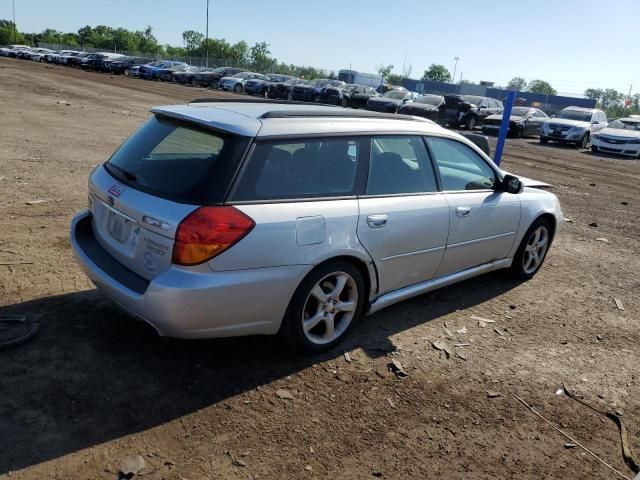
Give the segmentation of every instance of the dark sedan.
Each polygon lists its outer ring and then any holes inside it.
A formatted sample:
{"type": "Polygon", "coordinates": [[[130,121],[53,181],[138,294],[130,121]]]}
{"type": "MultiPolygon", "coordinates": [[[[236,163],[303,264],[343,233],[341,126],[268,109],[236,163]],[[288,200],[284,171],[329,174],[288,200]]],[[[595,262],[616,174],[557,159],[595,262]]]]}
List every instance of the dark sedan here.
{"type": "Polygon", "coordinates": [[[292,90],[295,85],[302,84],[306,84],[308,80],[293,78],[282,82],[275,82],[268,85],[267,97],[271,99],[279,99],[290,100],[291,98],[292,90]]]}
{"type": "Polygon", "coordinates": [[[440,119],[442,123],[455,127],[463,126],[471,131],[478,125],[482,125],[487,117],[501,113],[504,108],[502,102],[491,98],[471,95],[447,95],[445,98],[445,105],[442,107],[440,119]]]}
{"type": "Polygon", "coordinates": [[[367,102],[370,98],[380,96],[378,92],[374,88],[360,85],[349,84],[351,85],[347,85],[350,91],[349,105],[348,106],[355,109],[366,108],[367,102]]]}
{"type": "Polygon", "coordinates": [[[219,82],[221,78],[231,76],[241,72],[246,71],[245,69],[229,67],[218,67],[208,71],[204,71],[197,74],[195,78],[197,84],[203,87],[209,87],[215,89],[219,88],[219,82]]]}
{"type": "Polygon", "coordinates": [[[126,57],[112,61],[109,65],[111,72],[115,74],[124,74],[125,76],[129,76],[131,68],[135,66],[139,66],[144,65],[150,63],[153,59],[142,57],[129,56],[131,57],[126,57]]]}
{"type": "Polygon", "coordinates": [[[326,87],[330,86],[339,87],[346,85],[344,82],[338,80],[324,79],[315,79],[303,84],[298,84],[293,87],[291,96],[292,100],[310,102],[321,102],[321,96],[326,87]]]}
{"type": "MultiPolygon", "coordinates": [[[[542,125],[549,118],[543,111],[536,108],[524,107],[513,107],[511,112],[508,130],[508,135],[520,138],[531,135],[538,135],[541,133],[542,125]]],[[[503,114],[497,114],[486,117],[482,129],[484,134],[498,134],[503,118],[503,114]]]]}
{"type": "Polygon", "coordinates": [[[267,96],[269,89],[270,85],[274,83],[282,83],[294,78],[294,77],[286,75],[275,74],[267,75],[267,80],[256,78],[250,79],[245,81],[244,85],[244,89],[247,94],[252,95],[267,96]]]}
{"type": "Polygon", "coordinates": [[[397,113],[402,114],[417,116],[429,119],[433,121],[437,121],[439,117],[441,107],[445,104],[444,96],[427,94],[419,97],[413,102],[404,104],[398,107],[397,113]]]}
{"type": "Polygon", "coordinates": [[[389,91],[382,96],[370,98],[367,102],[367,110],[388,113],[395,113],[400,106],[413,101],[418,97],[418,94],[402,89],[395,89],[389,91]]]}

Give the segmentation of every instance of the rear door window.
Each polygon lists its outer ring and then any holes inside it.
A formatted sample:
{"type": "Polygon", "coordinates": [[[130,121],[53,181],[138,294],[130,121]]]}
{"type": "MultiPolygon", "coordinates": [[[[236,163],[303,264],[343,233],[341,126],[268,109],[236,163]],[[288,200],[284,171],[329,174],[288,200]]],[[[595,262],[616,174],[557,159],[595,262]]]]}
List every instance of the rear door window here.
{"type": "Polygon", "coordinates": [[[360,159],[368,150],[365,138],[322,138],[318,139],[290,140],[261,142],[257,144],[232,196],[231,201],[281,200],[303,198],[316,198],[349,196],[355,194],[357,167],[360,159]]]}
{"type": "Polygon", "coordinates": [[[408,194],[428,192],[434,192],[438,189],[433,168],[429,160],[425,145],[421,137],[415,136],[382,136],[372,138],[371,153],[371,158],[367,183],[365,194],[370,195],[387,195],[408,194]]]}
{"type": "Polygon", "coordinates": [[[201,128],[197,125],[184,122],[177,122],[159,117],[153,117],[118,149],[104,166],[110,173],[124,183],[151,194],[183,203],[202,204],[219,203],[223,201],[232,178],[248,142],[247,138],[201,128]]]}

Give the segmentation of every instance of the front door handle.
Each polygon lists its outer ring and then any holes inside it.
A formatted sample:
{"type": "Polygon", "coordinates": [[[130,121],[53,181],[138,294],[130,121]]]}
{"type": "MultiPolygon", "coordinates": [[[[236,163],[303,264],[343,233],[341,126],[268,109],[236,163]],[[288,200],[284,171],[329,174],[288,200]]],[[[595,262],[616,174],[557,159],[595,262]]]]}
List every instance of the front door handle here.
{"type": "Polygon", "coordinates": [[[375,215],[371,215],[367,216],[367,223],[370,228],[380,228],[386,225],[386,224],[388,220],[388,216],[383,214],[377,214],[375,215]]]}
{"type": "Polygon", "coordinates": [[[455,210],[457,216],[462,218],[467,217],[470,215],[471,209],[470,207],[457,207],[455,210]]]}

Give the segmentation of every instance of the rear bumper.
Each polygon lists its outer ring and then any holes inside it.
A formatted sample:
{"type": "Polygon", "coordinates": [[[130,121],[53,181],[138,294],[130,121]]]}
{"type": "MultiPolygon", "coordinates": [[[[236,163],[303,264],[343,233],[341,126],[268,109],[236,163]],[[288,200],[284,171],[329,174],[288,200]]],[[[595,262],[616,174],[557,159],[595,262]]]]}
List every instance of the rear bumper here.
{"type": "Polygon", "coordinates": [[[289,302],[298,285],[312,266],[300,265],[235,271],[215,272],[196,271],[176,266],[171,267],[149,282],[128,270],[102,249],[93,235],[90,214],[85,210],[72,219],[70,234],[72,249],[77,262],[92,282],[105,294],[126,311],[152,325],[160,335],[181,338],[206,338],[277,333],[289,302]]]}

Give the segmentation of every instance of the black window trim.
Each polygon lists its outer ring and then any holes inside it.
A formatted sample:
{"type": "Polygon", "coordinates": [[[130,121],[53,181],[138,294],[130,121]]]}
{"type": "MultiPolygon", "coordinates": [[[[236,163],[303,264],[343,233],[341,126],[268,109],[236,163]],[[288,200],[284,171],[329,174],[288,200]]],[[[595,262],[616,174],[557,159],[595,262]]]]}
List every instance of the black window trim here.
{"type": "Polygon", "coordinates": [[[463,145],[477,155],[495,174],[498,182],[502,181],[503,177],[500,171],[495,168],[491,163],[487,162],[485,158],[464,142],[447,136],[435,135],[424,135],[423,137],[436,174],[436,176],[440,193],[451,194],[478,193],[479,192],[496,192],[496,188],[490,189],[457,190],[445,190],[441,178],[439,168],[437,168],[437,163],[434,156],[428,141],[429,138],[440,138],[456,142],[463,145]]]}

